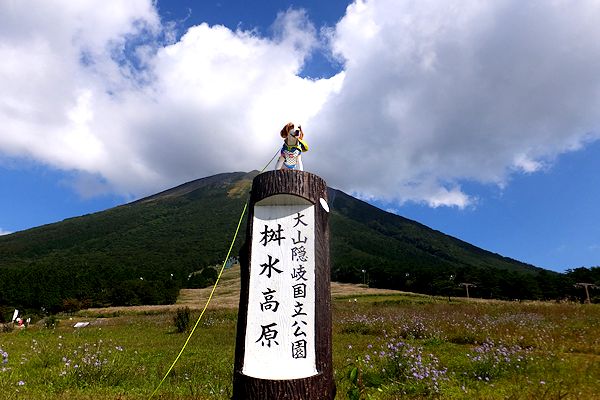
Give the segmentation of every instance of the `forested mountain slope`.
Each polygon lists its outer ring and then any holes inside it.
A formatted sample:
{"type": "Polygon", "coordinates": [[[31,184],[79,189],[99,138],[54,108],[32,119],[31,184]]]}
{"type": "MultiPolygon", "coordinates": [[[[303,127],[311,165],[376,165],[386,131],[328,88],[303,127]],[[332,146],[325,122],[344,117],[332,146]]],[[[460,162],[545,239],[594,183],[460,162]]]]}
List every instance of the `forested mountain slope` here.
{"type": "MultiPolygon", "coordinates": [[[[223,261],[256,171],[221,174],[193,181],[125,205],[0,237],[0,305],[37,309],[58,310],[96,305],[156,304],[173,302],[180,287],[209,283],[214,277],[214,269],[208,268],[223,261]]],[[[459,284],[467,281],[478,284],[471,293],[484,297],[515,298],[554,297],[564,283],[559,275],[486,251],[413,221],[381,210],[337,190],[330,189],[331,225],[332,279],[354,283],[368,280],[372,286],[439,294],[455,294],[461,291],[459,284]]],[[[242,247],[245,231],[244,227],[234,249],[242,247]]]]}

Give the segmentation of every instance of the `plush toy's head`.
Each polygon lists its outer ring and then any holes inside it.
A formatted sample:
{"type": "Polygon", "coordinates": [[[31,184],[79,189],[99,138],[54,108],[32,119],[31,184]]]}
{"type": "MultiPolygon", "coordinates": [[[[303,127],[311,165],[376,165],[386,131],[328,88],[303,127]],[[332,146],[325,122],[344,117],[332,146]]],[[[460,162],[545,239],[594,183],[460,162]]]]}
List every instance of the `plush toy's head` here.
{"type": "Polygon", "coordinates": [[[301,126],[295,127],[294,123],[288,122],[282,129],[280,133],[281,136],[288,145],[296,145],[299,139],[303,139],[304,135],[302,131],[301,126]]]}

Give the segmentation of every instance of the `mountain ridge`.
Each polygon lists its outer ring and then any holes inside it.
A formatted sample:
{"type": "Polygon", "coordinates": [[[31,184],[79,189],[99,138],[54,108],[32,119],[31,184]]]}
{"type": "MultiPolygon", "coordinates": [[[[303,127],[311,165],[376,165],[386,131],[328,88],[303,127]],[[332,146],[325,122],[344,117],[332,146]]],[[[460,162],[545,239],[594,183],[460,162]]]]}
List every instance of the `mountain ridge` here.
{"type": "MultiPolygon", "coordinates": [[[[257,171],[219,174],[191,181],[123,205],[0,237],[0,281],[7,282],[0,290],[0,305],[18,305],[27,307],[61,309],[67,299],[87,305],[157,304],[175,301],[178,288],[192,285],[189,278],[194,270],[195,285],[208,284],[214,277],[212,266],[222,262],[238,219],[257,171]],[[23,285],[28,285],[27,293],[23,293],[23,285]]],[[[481,289],[472,289],[472,293],[488,297],[515,298],[532,298],[550,296],[555,284],[548,293],[541,291],[538,275],[553,277],[558,274],[490,252],[406,218],[382,210],[336,189],[329,188],[331,240],[332,280],[354,283],[368,282],[371,286],[432,294],[459,293],[457,286],[459,282],[477,282],[481,289]]],[[[236,250],[241,248],[245,234],[244,228],[234,246],[236,250]]]]}
{"type": "MultiPolygon", "coordinates": [[[[442,235],[461,247],[467,248],[471,251],[479,253],[483,255],[494,257],[506,262],[518,264],[524,268],[536,271],[544,270],[544,269],[509,257],[503,256],[498,253],[492,252],[469,243],[463,240],[434,229],[417,221],[380,209],[362,200],[353,197],[339,190],[330,188],[330,192],[334,193],[334,198],[339,195],[348,198],[352,198],[353,201],[373,210],[377,210],[377,213],[382,214],[386,214],[392,218],[401,220],[403,223],[415,226],[419,229],[424,229],[432,233],[442,235]]],[[[361,218],[363,223],[367,224],[366,218],[361,218]]],[[[371,221],[376,221],[379,219],[371,217],[371,221]]],[[[335,204],[335,199],[332,203],[335,204]]]]}

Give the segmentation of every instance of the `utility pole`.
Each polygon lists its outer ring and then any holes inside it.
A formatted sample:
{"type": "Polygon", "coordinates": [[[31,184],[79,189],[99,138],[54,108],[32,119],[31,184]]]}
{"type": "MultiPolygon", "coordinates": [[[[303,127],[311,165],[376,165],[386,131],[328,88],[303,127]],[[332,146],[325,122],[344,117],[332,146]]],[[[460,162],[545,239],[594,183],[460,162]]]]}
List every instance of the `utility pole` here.
{"type": "Polygon", "coordinates": [[[598,288],[598,286],[594,284],[590,283],[576,283],[574,286],[574,287],[579,288],[584,288],[586,295],[586,300],[583,302],[590,305],[591,301],[589,293],[589,288],[595,289],[593,288],[598,288]]]}
{"type": "Polygon", "coordinates": [[[477,287],[477,285],[470,283],[462,283],[459,285],[465,287],[466,291],[466,294],[467,298],[470,298],[469,293],[469,287],[477,287]]]}

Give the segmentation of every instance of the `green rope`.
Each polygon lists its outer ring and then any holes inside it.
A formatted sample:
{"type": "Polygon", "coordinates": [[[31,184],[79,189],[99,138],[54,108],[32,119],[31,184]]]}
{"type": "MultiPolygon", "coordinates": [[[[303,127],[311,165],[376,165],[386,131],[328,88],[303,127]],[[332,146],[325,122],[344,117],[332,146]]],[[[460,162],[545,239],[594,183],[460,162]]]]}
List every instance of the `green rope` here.
{"type": "MultiPolygon", "coordinates": [[[[148,399],[149,400],[156,394],[176,364],[186,348],[205,312],[213,296],[217,286],[224,271],[226,264],[238,235],[240,227],[247,209],[248,201],[246,201],[238,221],[236,229],[227,254],[206,303],[201,313],[192,329],[179,353],[164,376],[148,399]]],[[[260,172],[261,174],[267,168],[279,153],[279,149],[268,163],[263,168],[260,172]]]]}

